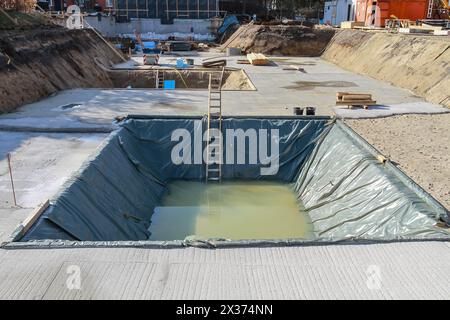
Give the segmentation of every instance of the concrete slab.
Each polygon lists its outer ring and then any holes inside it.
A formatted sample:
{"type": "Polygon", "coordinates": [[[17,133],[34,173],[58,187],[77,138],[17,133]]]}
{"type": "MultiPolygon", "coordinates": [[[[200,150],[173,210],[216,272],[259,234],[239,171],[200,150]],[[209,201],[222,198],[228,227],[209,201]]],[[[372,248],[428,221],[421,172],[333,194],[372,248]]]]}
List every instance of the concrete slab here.
{"type": "MultiPolygon", "coordinates": [[[[256,88],[256,91],[224,91],[222,96],[223,100],[223,115],[292,115],[294,107],[316,106],[316,115],[334,115],[335,95],[337,91],[349,90],[357,92],[370,92],[378,103],[386,108],[373,114],[384,116],[390,112],[414,112],[427,106],[427,112],[443,112],[439,107],[426,103],[423,99],[412,94],[408,90],[397,88],[377,80],[343,70],[319,58],[282,58],[276,57],[273,66],[238,65],[237,61],[245,56],[226,57],[229,66],[243,68],[256,88]],[[292,64],[303,67],[304,72],[282,69],[292,64]]],[[[116,116],[124,116],[128,114],[146,114],[201,115],[207,113],[207,92],[203,90],[173,90],[169,91],[152,89],[75,89],[61,92],[49,98],[19,108],[16,112],[0,116],[0,130],[49,131],[108,132],[115,128],[113,121],[116,116]]],[[[211,52],[199,52],[194,58],[195,64],[201,65],[202,59],[213,56],[224,57],[223,54],[211,52]]],[[[180,53],[175,56],[163,56],[162,63],[173,64],[180,53]]],[[[360,114],[354,109],[352,114],[360,114]]]]}
{"type": "Polygon", "coordinates": [[[450,248],[446,243],[434,242],[418,242],[359,246],[343,245],[313,247],[257,248],[214,250],[193,248],[165,250],[120,248],[99,249],[17,250],[1,251],[0,298],[73,299],[103,299],[107,298],[128,299],[322,299],[447,299],[450,293],[450,279],[444,276],[450,264],[450,248]]]}
{"type": "Polygon", "coordinates": [[[72,134],[50,133],[4,132],[0,132],[0,242],[5,240],[25,217],[41,202],[52,198],[58,191],[71,174],[79,168],[88,155],[92,153],[106,135],[102,134],[72,134]],[[18,207],[14,206],[12,190],[6,156],[7,152],[11,154],[11,163],[18,207]]]}
{"type": "Polygon", "coordinates": [[[371,106],[367,109],[359,108],[354,108],[350,109],[345,106],[334,107],[333,109],[337,117],[342,118],[347,118],[354,119],[386,117],[388,116],[404,114],[432,114],[449,113],[450,109],[442,107],[438,105],[426,102],[408,102],[410,103],[405,103],[386,105],[379,105],[379,104],[371,106]]]}

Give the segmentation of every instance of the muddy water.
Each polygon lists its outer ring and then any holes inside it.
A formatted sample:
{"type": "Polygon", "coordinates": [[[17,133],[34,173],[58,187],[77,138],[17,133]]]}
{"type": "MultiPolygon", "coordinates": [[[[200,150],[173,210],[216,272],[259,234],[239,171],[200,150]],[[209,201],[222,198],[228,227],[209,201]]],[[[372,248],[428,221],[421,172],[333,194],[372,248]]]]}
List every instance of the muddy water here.
{"type": "Polygon", "coordinates": [[[175,181],[169,185],[169,192],[163,199],[160,207],[155,208],[150,229],[151,235],[150,240],[181,240],[188,236],[193,235],[210,238],[245,239],[275,239],[298,238],[310,238],[312,234],[312,226],[307,214],[301,210],[301,205],[298,201],[290,185],[270,182],[227,182],[206,184],[201,182],[175,181]]]}

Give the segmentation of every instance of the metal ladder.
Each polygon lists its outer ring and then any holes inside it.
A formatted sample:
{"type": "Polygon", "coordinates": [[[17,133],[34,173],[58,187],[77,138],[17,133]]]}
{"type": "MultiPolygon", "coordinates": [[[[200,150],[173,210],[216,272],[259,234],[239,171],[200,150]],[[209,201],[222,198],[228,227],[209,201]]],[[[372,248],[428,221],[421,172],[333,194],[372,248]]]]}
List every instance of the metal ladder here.
{"type": "Polygon", "coordinates": [[[157,70],[156,77],[156,88],[159,89],[163,89],[164,87],[164,71],[157,70]]]}
{"type": "Polygon", "coordinates": [[[433,9],[434,5],[434,0],[429,0],[428,5],[427,14],[427,18],[430,18],[428,19],[432,18],[433,9]]]}
{"type": "Polygon", "coordinates": [[[221,90],[224,72],[225,68],[223,67],[220,76],[209,75],[208,96],[208,124],[206,152],[206,182],[211,181],[215,181],[220,182],[222,174],[223,151],[222,137],[214,137],[214,141],[211,141],[212,136],[211,135],[210,129],[217,129],[220,133],[222,130],[222,121],[221,98],[221,90]],[[219,158],[216,160],[210,158],[214,157],[219,158]],[[214,154],[217,153],[218,157],[214,154]]]}

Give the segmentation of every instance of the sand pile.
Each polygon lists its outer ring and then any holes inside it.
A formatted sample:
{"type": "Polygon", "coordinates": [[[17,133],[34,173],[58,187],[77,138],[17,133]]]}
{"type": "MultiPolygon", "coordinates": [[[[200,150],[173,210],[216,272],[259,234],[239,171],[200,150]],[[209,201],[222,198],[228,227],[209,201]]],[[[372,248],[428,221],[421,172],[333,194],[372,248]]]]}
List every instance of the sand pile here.
{"type": "Polygon", "coordinates": [[[228,40],[223,47],[236,47],[240,48],[245,52],[251,52],[268,54],[273,55],[319,56],[335,33],[334,29],[328,28],[321,29],[295,25],[279,25],[273,26],[248,24],[240,27],[228,40]]]}
{"type": "Polygon", "coordinates": [[[223,90],[252,90],[254,89],[248,78],[244,73],[242,70],[240,71],[235,71],[230,73],[230,75],[226,78],[222,87],[223,90]]]}

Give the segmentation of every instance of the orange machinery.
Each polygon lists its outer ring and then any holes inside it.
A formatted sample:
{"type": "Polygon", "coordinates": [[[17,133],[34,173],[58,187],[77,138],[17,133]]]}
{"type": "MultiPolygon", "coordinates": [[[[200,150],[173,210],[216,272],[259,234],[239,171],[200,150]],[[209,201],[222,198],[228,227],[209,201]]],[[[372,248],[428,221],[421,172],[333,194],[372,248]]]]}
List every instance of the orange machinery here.
{"type": "Polygon", "coordinates": [[[429,5],[429,0],[357,0],[356,7],[356,21],[364,22],[366,26],[384,27],[386,19],[390,19],[391,15],[399,19],[408,19],[414,21],[420,19],[426,19],[429,5]]]}

